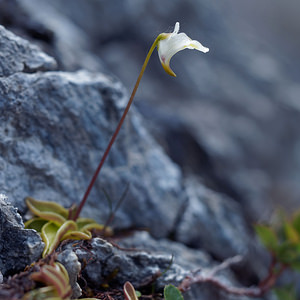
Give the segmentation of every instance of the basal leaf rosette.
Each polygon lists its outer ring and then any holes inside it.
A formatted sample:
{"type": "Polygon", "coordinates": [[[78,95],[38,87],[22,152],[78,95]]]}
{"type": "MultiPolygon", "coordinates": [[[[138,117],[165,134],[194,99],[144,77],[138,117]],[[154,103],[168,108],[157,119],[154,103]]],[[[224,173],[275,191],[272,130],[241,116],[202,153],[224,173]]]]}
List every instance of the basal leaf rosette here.
{"type": "Polygon", "coordinates": [[[39,232],[45,244],[45,247],[42,256],[44,257],[54,251],[61,241],[68,239],[81,240],[91,239],[93,230],[97,231],[101,231],[104,235],[108,236],[112,234],[111,228],[107,227],[104,228],[104,225],[98,223],[92,219],[86,218],[79,218],[75,221],[68,219],[69,215],[69,210],[58,204],[53,202],[43,201],[37,200],[31,197],[29,197],[25,200],[29,210],[36,216],[25,223],[25,228],[30,229],[34,229],[39,232]]]}

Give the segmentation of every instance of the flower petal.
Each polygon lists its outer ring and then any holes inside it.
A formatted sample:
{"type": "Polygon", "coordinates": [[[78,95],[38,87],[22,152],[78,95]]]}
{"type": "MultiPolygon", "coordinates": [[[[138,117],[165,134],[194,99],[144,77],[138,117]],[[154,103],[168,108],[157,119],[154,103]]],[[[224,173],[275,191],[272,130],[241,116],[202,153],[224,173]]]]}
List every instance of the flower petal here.
{"type": "Polygon", "coordinates": [[[179,33],[178,35],[179,29],[179,22],[176,22],[174,30],[172,34],[168,34],[166,38],[160,40],[158,44],[158,55],[163,67],[168,74],[172,76],[176,76],[170,67],[170,61],[173,56],[178,52],[185,49],[195,49],[205,53],[209,51],[209,49],[205,47],[199,42],[195,40],[190,39],[185,33],[179,33]]]}

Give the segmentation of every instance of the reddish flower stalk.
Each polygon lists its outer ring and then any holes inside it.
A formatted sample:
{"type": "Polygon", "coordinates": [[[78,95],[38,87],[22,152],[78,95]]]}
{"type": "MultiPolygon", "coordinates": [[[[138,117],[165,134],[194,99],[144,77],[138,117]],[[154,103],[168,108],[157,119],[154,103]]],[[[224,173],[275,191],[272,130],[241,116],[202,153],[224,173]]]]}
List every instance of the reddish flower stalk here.
{"type": "Polygon", "coordinates": [[[92,189],[106,159],[116,139],[130,108],[141,79],[145,70],[149,60],[154,50],[157,45],[159,58],[161,62],[163,67],[168,74],[172,76],[176,76],[174,72],[170,69],[170,60],[176,53],[185,49],[195,49],[205,53],[210,50],[202,45],[202,44],[195,40],[190,39],[185,33],[179,33],[179,22],[177,22],[174,29],[173,33],[162,33],[158,35],[151,47],[147,55],[133,90],[129,100],[115,131],[109,142],[107,147],[98,166],[82,199],[74,216],[69,215],[72,220],[76,221],[80,214],[92,189]]]}
{"type": "Polygon", "coordinates": [[[82,209],[83,208],[92,189],[106,159],[117,137],[127,115],[132,103],[140,82],[145,70],[149,60],[154,50],[158,43],[162,38],[162,34],[160,34],[156,39],[152,45],[147,55],[139,75],[132,92],[126,107],[118,124],[109,142],[107,147],[97,168],[93,176],[83,197],[73,217],[72,215],[72,220],[76,221],[80,214],[82,209]]]}

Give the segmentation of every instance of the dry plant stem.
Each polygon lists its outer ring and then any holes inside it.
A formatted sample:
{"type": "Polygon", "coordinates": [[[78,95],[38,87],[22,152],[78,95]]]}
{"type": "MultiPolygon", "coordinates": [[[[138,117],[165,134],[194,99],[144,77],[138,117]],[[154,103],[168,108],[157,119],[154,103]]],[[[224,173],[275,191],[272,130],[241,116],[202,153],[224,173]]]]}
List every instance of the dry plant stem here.
{"type": "Polygon", "coordinates": [[[219,289],[229,294],[241,296],[256,297],[261,297],[274,286],[277,280],[286,268],[286,265],[281,264],[278,271],[276,268],[276,261],[272,262],[272,263],[267,276],[258,286],[242,288],[236,287],[228,286],[223,283],[215,277],[211,276],[208,277],[203,275],[189,276],[185,278],[178,288],[183,292],[189,289],[192,284],[197,283],[209,283],[215,286],[219,289]]]}
{"type": "Polygon", "coordinates": [[[162,38],[162,34],[160,34],[156,39],[152,45],[147,55],[139,75],[132,92],[129,100],[120,120],[109,142],[107,147],[97,168],[94,174],[84,195],[79,205],[75,215],[72,218],[72,220],[76,221],[80,214],[83,207],[84,206],[93,186],[98,176],[107,157],[114,142],[117,137],[120,130],[127,114],[130,108],[137,90],[140,82],[149,60],[152,54],[158,43],[162,38]]]}

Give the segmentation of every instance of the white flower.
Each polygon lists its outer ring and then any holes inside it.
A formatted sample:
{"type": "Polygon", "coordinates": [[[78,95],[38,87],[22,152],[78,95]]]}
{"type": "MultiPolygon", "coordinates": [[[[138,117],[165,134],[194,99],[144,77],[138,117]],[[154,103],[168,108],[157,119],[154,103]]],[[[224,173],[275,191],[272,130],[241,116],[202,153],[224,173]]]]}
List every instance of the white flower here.
{"type": "Polygon", "coordinates": [[[162,38],[158,42],[158,46],[157,44],[159,58],[165,71],[172,76],[177,76],[170,67],[170,61],[173,56],[178,52],[185,49],[195,49],[205,53],[209,51],[209,48],[204,47],[201,43],[195,40],[190,39],[185,33],[179,33],[178,35],[179,29],[179,22],[176,22],[174,30],[172,33],[167,33],[161,34],[162,38]]]}

